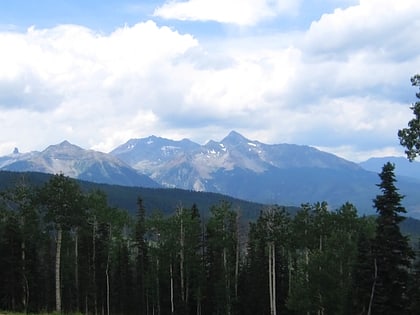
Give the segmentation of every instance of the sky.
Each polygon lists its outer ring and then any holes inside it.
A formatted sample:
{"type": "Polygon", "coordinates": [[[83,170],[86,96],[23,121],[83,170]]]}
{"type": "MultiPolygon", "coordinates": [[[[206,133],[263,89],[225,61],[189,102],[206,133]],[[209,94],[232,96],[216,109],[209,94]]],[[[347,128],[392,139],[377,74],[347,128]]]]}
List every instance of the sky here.
{"type": "Polygon", "coordinates": [[[415,102],[417,89],[411,86],[410,78],[420,71],[420,6],[416,0],[93,0],[0,0],[0,156],[10,154],[16,146],[22,152],[41,151],[48,146],[66,140],[83,148],[108,152],[129,140],[153,135],[176,140],[186,138],[201,144],[211,140],[221,141],[232,129],[250,139],[272,144],[289,143],[312,146],[356,162],[375,157],[405,154],[396,134],[413,116],[410,106],[415,102]]]}

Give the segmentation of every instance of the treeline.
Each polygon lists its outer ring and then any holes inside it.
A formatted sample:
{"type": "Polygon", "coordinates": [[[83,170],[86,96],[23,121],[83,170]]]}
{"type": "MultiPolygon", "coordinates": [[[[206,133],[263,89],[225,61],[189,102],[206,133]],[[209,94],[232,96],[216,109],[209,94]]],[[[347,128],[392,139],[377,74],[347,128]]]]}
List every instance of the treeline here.
{"type": "Polygon", "coordinates": [[[140,195],[137,201],[137,214],[134,218],[125,211],[108,205],[106,194],[100,191],[82,192],[77,182],[62,175],[55,175],[41,187],[34,188],[23,181],[14,188],[2,192],[0,208],[0,309],[12,311],[99,314],[143,314],[147,315],[186,314],[208,315],[288,314],[417,314],[420,306],[420,267],[406,237],[401,235],[399,227],[404,209],[400,203],[402,198],[394,184],[395,180],[393,164],[386,164],[380,176],[382,195],[375,196],[374,203],[378,213],[377,218],[358,217],[356,208],[348,203],[331,212],[326,203],[304,204],[299,212],[292,216],[281,207],[273,206],[262,210],[256,221],[246,224],[241,219],[241,211],[225,201],[212,206],[208,219],[202,220],[198,206],[185,207],[180,204],[171,216],[166,216],[157,210],[146,211],[140,195]]]}

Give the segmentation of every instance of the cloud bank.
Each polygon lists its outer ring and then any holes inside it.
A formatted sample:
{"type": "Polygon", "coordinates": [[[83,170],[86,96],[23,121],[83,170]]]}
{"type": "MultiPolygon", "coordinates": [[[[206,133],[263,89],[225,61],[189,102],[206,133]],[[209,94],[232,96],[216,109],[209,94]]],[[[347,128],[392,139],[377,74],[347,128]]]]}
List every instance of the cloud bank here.
{"type": "MultiPolygon", "coordinates": [[[[106,34],[78,25],[59,25],[53,28],[39,29],[33,26],[24,32],[0,30],[0,126],[0,154],[10,153],[16,145],[23,151],[43,149],[47,145],[67,139],[78,145],[107,152],[127,140],[153,134],[176,139],[186,137],[201,143],[211,139],[219,140],[233,128],[250,138],[272,143],[286,142],[313,145],[353,160],[360,160],[370,156],[400,152],[396,132],[405,125],[411,117],[409,107],[416,91],[410,87],[409,77],[420,70],[420,49],[417,34],[420,27],[420,8],[414,0],[391,1],[363,0],[358,3],[338,0],[336,9],[322,15],[305,29],[287,33],[277,30],[255,34],[255,30],[217,38],[210,43],[191,32],[180,33],[176,28],[158,24],[151,20],[120,28],[106,34]]],[[[159,6],[153,13],[160,18],[196,21],[212,21],[256,28],[258,23],[284,15],[301,14],[303,4],[296,1],[219,1],[192,0],[185,2],[172,1],[159,6]]]]}

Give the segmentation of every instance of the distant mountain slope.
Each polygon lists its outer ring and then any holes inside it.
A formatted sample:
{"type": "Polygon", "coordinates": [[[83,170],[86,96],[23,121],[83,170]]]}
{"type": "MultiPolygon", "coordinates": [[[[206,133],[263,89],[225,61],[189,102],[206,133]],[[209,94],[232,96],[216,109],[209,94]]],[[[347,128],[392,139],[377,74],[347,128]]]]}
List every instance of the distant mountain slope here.
{"type": "MultiPolygon", "coordinates": [[[[175,187],[200,191],[208,191],[226,194],[237,198],[264,203],[274,203],[298,206],[306,202],[327,201],[334,209],[349,201],[356,205],[361,213],[369,214],[374,213],[372,200],[379,192],[377,185],[380,179],[376,173],[367,171],[357,164],[308,146],[288,144],[266,144],[248,139],[233,131],[220,142],[210,141],[204,145],[198,145],[188,140],[176,141],[155,137],[140,139],[133,139],[109,153],[129,163],[132,167],[146,174],[165,187],[175,187]]],[[[407,196],[403,204],[413,213],[420,208],[420,199],[415,192],[419,191],[420,185],[414,182],[401,180],[398,184],[402,192],[407,196]]]]}
{"type": "MultiPolygon", "coordinates": [[[[261,210],[268,206],[263,204],[250,202],[215,193],[197,192],[178,189],[132,187],[93,183],[79,180],[82,189],[87,192],[95,189],[99,189],[107,195],[109,204],[126,210],[132,215],[136,215],[137,207],[136,201],[139,196],[142,198],[147,213],[150,214],[152,211],[159,210],[168,215],[174,213],[177,206],[182,205],[186,207],[190,207],[196,203],[204,220],[209,217],[209,209],[223,201],[230,202],[234,210],[240,212],[241,219],[245,221],[257,219],[261,210]]],[[[0,191],[10,188],[13,188],[16,183],[24,178],[26,182],[35,186],[39,186],[48,181],[51,176],[50,174],[30,172],[18,172],[0,171],[0,191]]],[[[420,235],[420,220],[409,217],[401,223],[401,228],[403,233],[411,236],[415,243],[420,235]]],[[[286,210],[293,215],[300,208],[294,207],[286,207],[286,210]]]]}
{"type": "Polygon", "coordinates": [[[410,162],[407,158],[403,157],[393,157],[389,157],[371,158],[363,162],[359,163],[361,167],[367,170],[379,173],[385,163],[390,162],[395,164],[395,174],[401,176],[411,177],[420,181],[420,162],[416,161],[410,162]]]}
{"type": "MultiPolygon", "coordinates": [[[[218,193],[240,199],[265,204],[277,204],[300,207],[301,203],[326,201],[332,209],[336,209],[346,202],[352,202],[358,209],[360,214],[374,214],[372,199],[379,193],[377,185],[380,180],[376,172],[367,171],[357,164],[308,146],[289,144],[265,144],[258,141],[248,139],[233,131],[220,142],[214,141],[201,145],[186,139],[177,141],[152,136],[144,139],[134,139],[118,147],[109,154],[83,149],[65,141],[57,145],[53,145],[41,152],[19,153],[17,149],[11,154],[0,158],[0,170],[45,172],[53,174],[61,172],[71,177],[96,182],[129,186],[178,188],[188,190],[218,193]]],[[[397,186],[405,197],[403,204],[412,216],[420,217],[420,180],[399,176],[397,186]]]]}
{"type": "MultiPolygon", "coordinates": [[[[261,210],[268,206],[266,205],[247,201],[216,193],[198,192],[179,189],[157,188],[133,187],[95,183],[81,180],[78,181],[81,187],[86,192],[98,189],[102,191],[107,195],[109,204],[126,210],[131,214],[135,216],[137,209],[137,198],[141,197],[147,212],[149,213],[155,210],[159,210],[166,214],[172,214],[179,205],[190,207],[194,204],[196,204],[204,218],[208,217],[210,207],[218,204],[223,201],[230,202],[234,210],[239,212],[244,220],[253,220],[257,218],[261,210]]],[[[52,175],[43,173],[31,172],[20,172],[0,171],[0,191],[13,187],[24,178],[25,182],[36,187],[40,186],[49,180],[52,175]]],[[[292,207],[286,207],[290,213],[296,212],[298,208],[292,207]]]]}
{"type": "Polygon", "coordinates": [[[16,150],[11,155],[0,158],[0,169],[4,170],[26,172],[24,171],[40,172],[53,174],[58,173],[62,173],[69,177],[101,183],[105,183],[132,186],[159,187],[159,185],[148,177],[138,172],[122,161],[110,155],[92,150],[85,150],[66,141],[59,144],[50,146],[41,152],[20,153],[16,150]]]}

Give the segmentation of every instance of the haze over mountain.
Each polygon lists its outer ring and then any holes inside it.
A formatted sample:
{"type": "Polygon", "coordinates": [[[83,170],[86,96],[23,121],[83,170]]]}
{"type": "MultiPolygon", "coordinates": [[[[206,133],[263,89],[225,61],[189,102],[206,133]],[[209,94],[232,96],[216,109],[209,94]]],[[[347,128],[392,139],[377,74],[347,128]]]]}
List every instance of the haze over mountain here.
{"type": "Polygon", "coordinates": [[[390,156],[388,157],[379,157],[371,158],[363,162],[359,163],[360,166],[367,170],[375,172],[380,172],[382,167],[386,162],[390,162],[395,164],[395,174],[401,176],[410,177],[420,181],[420,162],[416,161],[410,162],[407,158],[403,157],[396,157],[390,156]]]}
{"type": "MultiPolygon", "coordinates": [[[[199,145],[188,140],[175,141],[154,136],[140,139],[132,139],[109,153],[126,162],[141,172],[148,175],[163,186],[223,193],[239,198],[266,203],[276,203],[290,205],[298,205],[307,202],[327,201],[334,208],[348,201],[354,203],[361,213],[373,213],[372,200],[379,192],[377,185],[380,179],[376,173],[365,170],[357,164],[308,146],[289,144],[266,144],[248,139],[233,131],[220,142],[210,141],[204,145],[199,145]]],[[[401,180],[398,184],[406,195],[405,204],[411,211],[416,211],[420,202],[416,196],[418,184],[401,180]]]]}
{"type": "Polygon", "coordinates": [[[137,172],[125,163],[111,155],[91,150],[86,150],[72,144],[67,141],[47,147],[44,151],[40,152],[20,153],[16,148],[11,155],[0,157],[0,169],[12,171],[27,171],[49,173],[51,174],[62,173],[70,177],[88,181],[129,186],[158,187],[160,186],[148,177],[137,172]]]}
{"type": "MultiPolygon", "coordinates": [[[[94,182],[130,186],[179,188],[189,190],[219,193],[241,199],[266,204],[277,204],[289,206],[299,206],[303,203],[311,203],[325,201],[333,208],[337,208],[346,202],[352,202],[358,209],[361,214],[373,214],[372,200],[379,192],[377,185],[380,180],[377,173],[363,169],[360,165],[309,146],[290,144],[268,144],[248,139],[233,130],[220,142],[212,140],[202,146],[187,139],[173,140],[152,136],[140,139],[132,139],[116,148],[108,154],[89,150],[85,150],[66,141],[49,147],[41,152],[19,153],[18,149],[11,154],[0,158],[0,169],[15,171],[32,171],[48,173],[63,173],[68,176],[94,182]]],[[[406,197],[403,204],[413,217],[420,217],[420,200],[418,193],[420,186],[420,181],[399,176],[397,186],[406,197]]]]}

